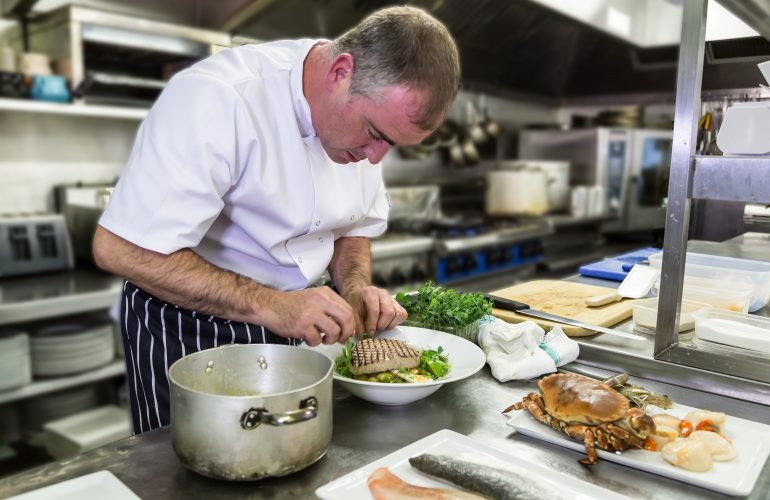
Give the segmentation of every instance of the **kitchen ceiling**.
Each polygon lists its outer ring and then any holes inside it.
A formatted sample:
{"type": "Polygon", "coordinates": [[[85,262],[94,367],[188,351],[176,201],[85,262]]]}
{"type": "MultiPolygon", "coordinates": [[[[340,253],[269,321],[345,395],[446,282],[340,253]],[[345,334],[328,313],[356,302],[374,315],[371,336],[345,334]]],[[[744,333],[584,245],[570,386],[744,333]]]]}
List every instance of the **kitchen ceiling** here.
{"type": "MultiPolygon", "coordinates": [[[[677,45],[643,48],[529,0],[416,0],[408,3],[427,9],[446,24],[459,44],[463,69],[463,83],[466,88],[558,100],[614,94],[674,92],[676,77],[677,45]]],[[[265,40],[296,37],[335,37],[374,10],[390,5],[404,3],[382,0],[163,0],[81,0],[78,4],[229,32],[234,35],[265,40]]],[[[704,90],[753,87],[763,81],[755,63],[770,58],[770,42],[760,37],[744,39],[708,42],[703,81],[704,90]]],[[[34,10],[49,10],[66,0],[40,0],[34,3],[34,10]]],[[[1,0],[5,12],[11,5],[30,0],[1,0]]]]}

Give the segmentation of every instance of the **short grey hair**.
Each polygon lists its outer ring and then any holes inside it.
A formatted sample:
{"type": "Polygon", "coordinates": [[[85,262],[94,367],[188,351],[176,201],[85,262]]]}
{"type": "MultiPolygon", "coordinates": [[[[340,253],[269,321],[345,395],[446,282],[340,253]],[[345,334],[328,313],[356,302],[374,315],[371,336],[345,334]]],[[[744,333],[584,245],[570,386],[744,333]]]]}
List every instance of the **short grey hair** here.
{"type": "Polygon", "coordinates": [[[459,89],[460,77],[460,62],[456,44],[446,27],[442,23],[420,8],[404,6],[381,9],[372,13],[351,29],[334,40],[331,46],[332,58],[344,53],[352,54],[354,67],[350,92],[355,95],[359,95],[376,100],[383,89],[389,86],[398,85],[427,92],[427,100],[415,124],[428,131],[437,127],[446,114],[459,89]]]}

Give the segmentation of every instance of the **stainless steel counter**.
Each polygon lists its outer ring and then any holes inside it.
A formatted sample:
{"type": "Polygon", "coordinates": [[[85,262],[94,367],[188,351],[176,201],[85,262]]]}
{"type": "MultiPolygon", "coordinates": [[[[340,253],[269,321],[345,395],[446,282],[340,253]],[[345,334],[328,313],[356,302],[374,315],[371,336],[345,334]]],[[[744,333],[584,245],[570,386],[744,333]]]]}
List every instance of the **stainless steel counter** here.
{"type": "MultiPolygon", "coordinates": [[[[727,346],[721,347],[705,346],[692,340],[680,340],[678,347],[695,358],[704,352],[732,360],[731,365],[732,374],[720,373],[718,367],[707,370],[654,358],[654,336],[649,336],[645,342],[637,342],[601,335],[576,338],[581,346],[581,363],[613,370],[627,371],[637,376],[741,399],[746,401],[770,406],[770,384],[765,382],[770,376],[770,358],[727,346]]],[[[761,258],[770,261],[770,237],[756,233],[747,233],[722,243],[692,241],[687,244],[690,251],[743,258],[761,258]]],[[[573,275],[564,279],[581,283],[612,288],[617,288],[621,282],[573,275]]],[[[633,323],[630,319],[613,327],[619,331],[633,332],[633,323]]],[[[770,307],[766,307],[754,314],[761,316],[770,316],[770,307]]]]}
{"type": "MultiPolygon", "coordinates": [[[[177,459],[171,447],[169,427],[163,428],[92,451],[73,459],[52,464],[13,476],[0,482],[0,497],[6,497],[103,469],[109,470],[143,499],[313,498],[316,488],[385,455],[441,429],[450,429],[534,462],[557,473],[566,474],[635,498],[654,499],[714,499],[727,497],[701,488],[604,461],[590,467],[580,465],[577,461],[583,454],[513,433],[499,412],[534,387],[534,383],[512,382],[502,384],[493,379],[486,368],[468,380],[444,386],[427,399],[405,406],[378,406],[359,400],[338,386],[334,393],[334,434],[332,444],[325,457],[311,467],[290,476],[250,483],[228,483],[205,478],[185,469],[177,459]]],[[[734,416],[770,424],[770,412],[765,408],[731,399],[649,381],[631,379],[653,390],[665,393],[679,403],[723,411],[734,416]]],[[[767,499],[770,495],[770,461],[765,467],[750,499],[767,499]]],[[[581,372],[592,369],[573,363],[570,368],[581,372]]],[[[607,372],[592,370],[591,375],[604,376],[607,372]]]]}

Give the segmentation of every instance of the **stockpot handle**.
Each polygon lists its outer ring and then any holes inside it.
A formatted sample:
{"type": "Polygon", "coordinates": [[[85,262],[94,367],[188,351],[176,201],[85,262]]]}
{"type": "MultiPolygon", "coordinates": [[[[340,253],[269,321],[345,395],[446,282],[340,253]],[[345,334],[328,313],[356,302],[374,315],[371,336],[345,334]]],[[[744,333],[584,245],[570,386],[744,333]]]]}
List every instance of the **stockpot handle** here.
{"type": "Polygon", "coordinates": [[[293,410],[282,413],[271,413],[264,408],[251,408],[242,415],[240,421],[241,427],[246,430],[253,430],[263,423],[272,426],[283,426],[307,421],[317,417],[318,411],[318,400],[312,396],[301,401],[297,410],[293,410]]]}

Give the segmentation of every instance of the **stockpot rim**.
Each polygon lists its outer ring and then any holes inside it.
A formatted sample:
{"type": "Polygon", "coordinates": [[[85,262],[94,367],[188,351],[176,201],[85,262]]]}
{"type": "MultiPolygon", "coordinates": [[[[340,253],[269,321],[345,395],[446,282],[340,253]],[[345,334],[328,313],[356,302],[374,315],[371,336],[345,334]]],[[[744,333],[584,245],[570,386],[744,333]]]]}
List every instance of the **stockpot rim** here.
{"type": "Polygon", "coordinates": [[[257,398],[263,398],[288,395],[312,389],[326,381],[328,377],[333,377],[333,373],[335,364],[329,357],[319,352],[312,349],[296,346],[277,344],[228,344],[209,349],[205,349],[180,358],[171,365],[168,370],[169,383],[171,388],[175,387],[202,397],[208,397],[213,399],[242,400],[249,400],[257,398]],[[190,362],[188,358],[202,356],[214,350],[223,350],[238,348],[248,348],[256,346],[269,346],[270,348],[287,349],[299,349],[314,356],[320,356],[329,364],[328,368],[322,376],[315,382],[308,385],[281,392],[275,392],[247,395],[229,395],[206,392],[188,387],[177,380],[172,372],[186,360],[190,362]]]}

